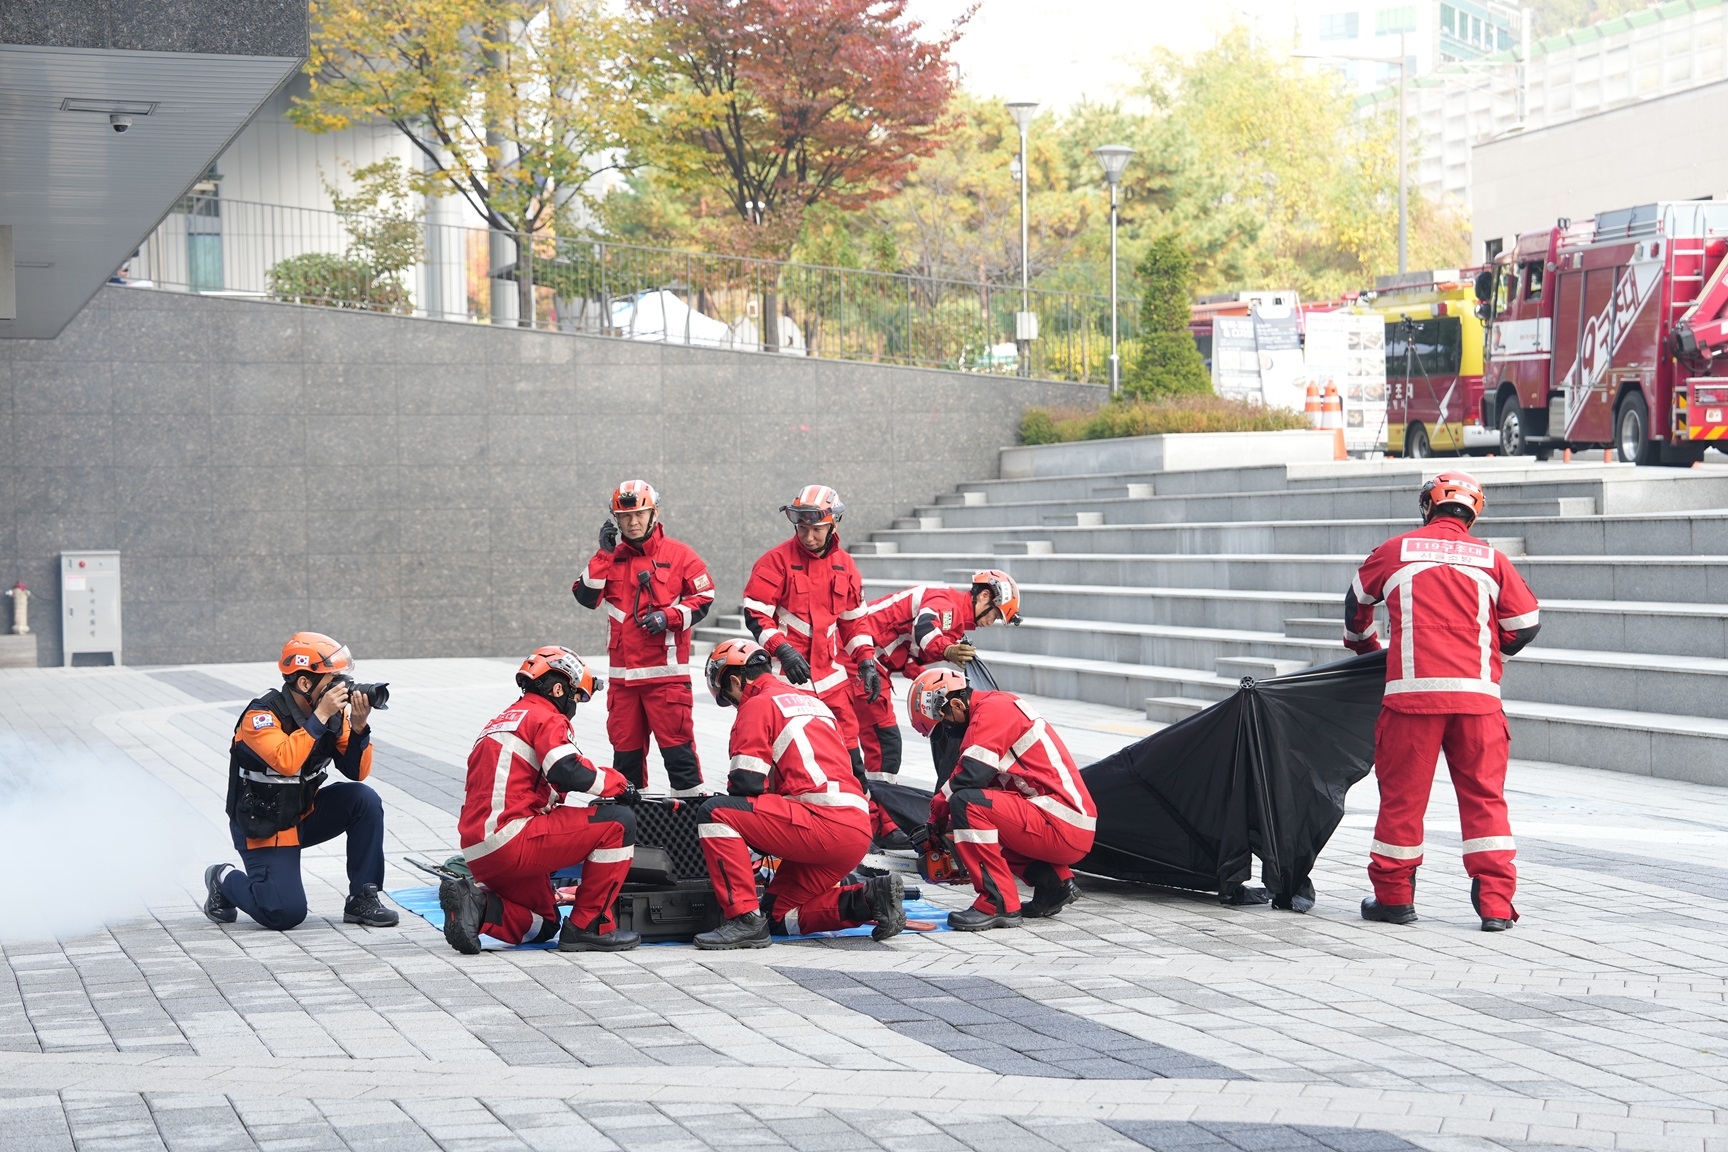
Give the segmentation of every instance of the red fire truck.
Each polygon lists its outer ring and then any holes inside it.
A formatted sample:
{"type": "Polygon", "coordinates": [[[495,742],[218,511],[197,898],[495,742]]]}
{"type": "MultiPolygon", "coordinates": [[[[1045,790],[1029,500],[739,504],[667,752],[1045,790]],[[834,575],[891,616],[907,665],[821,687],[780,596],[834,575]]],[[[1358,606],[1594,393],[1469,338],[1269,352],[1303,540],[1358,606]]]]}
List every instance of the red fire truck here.
{"type": "Polygon", "coordinates": [[[1705,448],[1728,432],[1728,357],[1728,302],[1728,202],[1659,202],[1600,214],[1582,223],[1562,219],[1553,229],[1520,235],[1477,279],[1475,290],[1487,326],[1482,417],[1485,425],[1498,429],[1501,452],[1546,457],[1559,448],[1614,446],[1623,462],[1685,465],[1699,460],[1705,448]]]}

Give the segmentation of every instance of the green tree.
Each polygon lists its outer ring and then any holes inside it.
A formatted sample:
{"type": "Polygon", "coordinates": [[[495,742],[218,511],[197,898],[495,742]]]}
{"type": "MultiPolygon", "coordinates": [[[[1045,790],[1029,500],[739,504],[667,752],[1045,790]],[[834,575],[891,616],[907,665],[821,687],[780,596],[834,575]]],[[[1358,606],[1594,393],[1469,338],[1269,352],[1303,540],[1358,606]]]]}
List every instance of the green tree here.
{"type": "Polygon", "coordinates": [[[1189,329],[1191,297],[1189,287],[1194,260],[1178,236],[1166,235],[1151,241],[1135,270],[1141,290],[1138,348],[1129,359],[1123,382],[1123,393],[1140,399],[1211,393],[1211,382],[1189,329]]]}
{"type": "Polygon", "coordinates": [[[413,309],[410,288],[402,276],[422,258],[421,226],[412,212],[406,178],[395,156],[350,172],[354,190],[346,194],[327,181],[323,184],[351,239],[344,254],[307,253],[280,261],[267,272],[270,292],[279,299],[333,307],[407,314],[413,309]]]}
{"type": "MultiPolygon", "coordinates": [[[[296,123],[314,133],[341,129],[355,123],[388,121],[408,137],[429,165],[407,177],[422,195],[459,194],[499,235],[536,236],[576,230],[575,209],[591,207],[594,176],[615,168],[639,121],[635,74],[625,65],[635,26],[599,0],[314,0],[312,50],[304,70],[312,77],[310,92],[289,114],[296,123]]],[[[493,263],[514,262],[519,324],[532,323],[532,244],[494,245],[493,263]]]]}

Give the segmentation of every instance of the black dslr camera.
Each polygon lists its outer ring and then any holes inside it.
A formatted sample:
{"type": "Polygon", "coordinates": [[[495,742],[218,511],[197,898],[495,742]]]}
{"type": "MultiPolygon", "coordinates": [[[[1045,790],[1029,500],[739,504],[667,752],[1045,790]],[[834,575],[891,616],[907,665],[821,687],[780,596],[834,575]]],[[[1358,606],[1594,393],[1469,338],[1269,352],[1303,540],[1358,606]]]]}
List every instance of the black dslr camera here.
{"type": "Polygon", "coordinates": [[[365,694],[373,710],[384,710],[388,709],[389,691],[389,683],[358,683],[350,676],[342,676],[338,679],[346,686],[350,694],[365,694]]]}

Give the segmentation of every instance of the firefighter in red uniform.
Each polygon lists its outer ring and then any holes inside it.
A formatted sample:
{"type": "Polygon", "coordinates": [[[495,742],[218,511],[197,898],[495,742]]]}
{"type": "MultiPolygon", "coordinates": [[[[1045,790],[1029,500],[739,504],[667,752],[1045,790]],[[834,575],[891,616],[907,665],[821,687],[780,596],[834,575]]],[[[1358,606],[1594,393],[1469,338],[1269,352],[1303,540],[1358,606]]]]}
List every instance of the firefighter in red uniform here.
{"type": "Polygon", "coordinates": [[[840,883],[861,862],[871,843],[868,807],[830,708],[813,692],[788,685],[771,674],[769,654],[752,641],[735,638],[718,644],[706,663],[706,679],[718,705],[739,709],[730,734],[728,795],[708,798],[703,807],[698,837],[726,919],[717,929],[695,936],[696,947],[710,950],[767,947],[772,927],[790,934],[838,930],[874,922],[873,939],[886,940],[905,928],[902,881],[894,872],[857,884],[840,883]],[[773,878],[758,903],[750,849],[781,859],[773,878]]]}
{"type": "Polygon", "coordinates": [[[795,536],[765,553],[755,562],[744,591],[744,619],[758,642],[778,662],[787,680],[796,685],[807,684],[829,706],[856,771],[862,777],[864,763],[848,684],[849,672],[841,651],[855,668],[860,687],[867,701],[874,704],[883,689],[872,643],[863,622],[862,580],[849,554],[840,547],[838,527],[845,509],[834,489],[810,484],[782,510],[795,527],[795,536]]]}
{"type": "Polygon", "coordinates": [[[650,734],[659,747],[673,796],[701,795],[703,779],[694,741],[689,655],[692,631],[708,612],[714,596],[714,586],[703,561],[691,547],[666,535],[658,516],[658,492],[642,480],[630,480],[620,484],[611,497],[611,513],[600,530],[599,548],[571,589],[579,604],[591,609],[603,602],[609,617],[607,723],[614,768],[640,788],[646,788],[646,756],[650,734]]]}
{"type": "Polygon", "coordinates": [[[308,910],[300,869],[301,850],[345,835],[350,893],[344,909],[344,921],[375,927],[396,926],[399,915],[377,899],[385,874],[383,809],[377,793],[363,783],[371,768],[370,721],[373,699],[352,687],[353,660],[347,647],[321,633],[301,632],[289,638],[278,659],[284,685],[247,704],[232,740],[227,801],[232,840],[243,861],[245,872],[221,862],[206,869],[206,916],[218,924],[235,922],[238,909],[266,928],[287,930],[303,922],[308,910]],[[347,779],[324,784],[331,766],[347,779]]]}
{"type": "MultiPolygon", "coordinates": [[[[917,585],[869,602],[863,619],[883,672],[883,689],[876,702],[868,705],[871,725],[860,724],[868,779],[886,779],[898,774],[902,751],[897,719],[893,714],[890,676],[896,672],[909,681],[923,672],[926,665],[944,661],[963,666],[976,658],[976,650],[964,635],[973,628],[999,624],[1018,624],[1019,588],[1011,575],[994,569],[975,572],[969,592],[943,585],[917,585]]],[[[864,697],[854,694],[855,705],[864,697]]]]}
{"type": "Polygon", "coordinates": [[[1472,880],[1472,901],[1484,931],[1504,931],[1514,923],[1515,853],[1503,790],[1509,755],[1509,732],[1499,693],[1504,658],[1524,648],[1539,631],[1537,601],[1508,557],[1469,534],[1486,503],[1480,484],[1465,472],[1446,471],[1424,484],[1418,499],[1424,527],[1386,541],[1367,557],[1345,598],[1345,644],[1360,654],[1380,649],[1373,606],[1385,601],[1391,626],[1385,694],[1376,730],[1375,764],[1381,799],[1368,868],[1374,894],[1361,903],[1364,919],[1400,924],[1415,922],[1414,878],[1423,859],[1424,819],[1440,752],[1444,750],[1457,795],[1464,839],[1463,863],[1472,880]]]}
{"type": "Polygon", "coordinates": [[[465,800],[457,827],[467,866],[485,889],[468,880],[445,880],[439,888],[447,941],[460,953],[478,954],[480,933],[508,943],[539,943],[559,935],[559,951],[623,951],[637,947],[640,936],[616,928],[612,909],[634,858],[636,788],[615,770],[593,765],[576,747],[570,721],[577,706],[605,687],[574,652],[556,645],[539,648],[524,661],[515,677],[522,697],[484,727],[469,756],[465,800]],[[579,863],[583,871],[575,899],[561,928],[550,874],[579,863]],[[565,794],[618,798],[621,802],[561,807],[565,794]]]}
{"type": "Polygon", "coordinates": [[[958,765],[931,800],[931,838],[951,834],[955,854],[966,869],[979,896],[971,908],[949,914],[949,927],[963,932],[1019,926],[1023,915],[1035,918],[1053,916],[1080,896],[1070,868],[1092,849],[1096,825],[1095,804],[1069,752],[1047,721],[1012,693],[970,689],[962,674],[949,667],[923,671],[908,690],[908,712],[915,729],[929,737],[940,723],[961,741],[958,765]],[[1023,910],[1014,877],[1021,876],[1034,888],[1033,899],[1023,910]]]}

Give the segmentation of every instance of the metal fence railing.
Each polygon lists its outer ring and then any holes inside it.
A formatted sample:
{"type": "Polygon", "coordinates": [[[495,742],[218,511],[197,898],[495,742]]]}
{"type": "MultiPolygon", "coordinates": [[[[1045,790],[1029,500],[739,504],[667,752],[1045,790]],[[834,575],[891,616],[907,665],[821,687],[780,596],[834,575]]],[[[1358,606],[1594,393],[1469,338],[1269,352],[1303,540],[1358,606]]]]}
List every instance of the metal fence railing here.
{"type": "MultiPolygon", "coordinates": [[[[1094,382],[1108,381],[1109,301],[1105,295],[1033,289],[1028,302],[1040,329],[1022,366],[1014,339],[1019,285],[933,278],[686,252],[586,239],[536,237],[524,244],[518,235],[415,219],[374,217],[190,195],[168,216],[122,272],[127,280],[164,289],[241,296],[472,322],[516,324],[618,338],[867,361],[1094,382]]],[[[1123,298],[1118,319],[1124,341],[1133,339],[1139,302],[1123,298]]]]}

